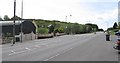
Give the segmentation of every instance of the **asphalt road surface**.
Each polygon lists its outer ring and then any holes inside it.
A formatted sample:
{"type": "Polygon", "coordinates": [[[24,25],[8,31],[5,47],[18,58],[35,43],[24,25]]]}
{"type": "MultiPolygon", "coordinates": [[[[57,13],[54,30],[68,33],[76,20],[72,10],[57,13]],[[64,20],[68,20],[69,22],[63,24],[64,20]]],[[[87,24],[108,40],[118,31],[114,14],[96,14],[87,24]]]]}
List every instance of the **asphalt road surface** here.
{"type": "Polygon", "coordinates": [[[12,46],[9,44],[2,45],[2,60],[5,61],[118,61],[118,56],[117,51],[113,49],[113,46],[116,40],[116,38],[115,36],[111,36],[111,41],[106,41],[105,38],[105,33],[101,32],[97,32],[97,34],[92,34],[94,33],[88,34],[72,35],[66,35],[52,38],[46,39],[42,39],[30,41],[25,42],[21,43],[17,43],[13,46],[12,46]]]}

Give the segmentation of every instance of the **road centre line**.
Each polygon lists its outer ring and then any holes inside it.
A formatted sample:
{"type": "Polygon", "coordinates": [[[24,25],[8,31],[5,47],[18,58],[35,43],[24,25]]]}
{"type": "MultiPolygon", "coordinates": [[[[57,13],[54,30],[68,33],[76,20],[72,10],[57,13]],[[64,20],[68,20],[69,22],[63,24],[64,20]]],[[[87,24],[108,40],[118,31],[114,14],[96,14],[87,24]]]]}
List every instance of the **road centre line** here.
{"type": "Polygon", "coordinates": [[[15,53],[15,51],[11,50],[12,53],[15,53]]]}
{"type": "Polygon", "coordinates": [[[29,48],[24,48],[27,50],[32,50],[29,48]]]}
{"type": "Polygon", "coordinates": [[[44,60],[42,61],[47,61],[51,59],[60,55],[74,48],[71,48],[67,50],[62,52],[63,53],[58,54],[60,53],[56,54],[56,55],[44,60]]]}

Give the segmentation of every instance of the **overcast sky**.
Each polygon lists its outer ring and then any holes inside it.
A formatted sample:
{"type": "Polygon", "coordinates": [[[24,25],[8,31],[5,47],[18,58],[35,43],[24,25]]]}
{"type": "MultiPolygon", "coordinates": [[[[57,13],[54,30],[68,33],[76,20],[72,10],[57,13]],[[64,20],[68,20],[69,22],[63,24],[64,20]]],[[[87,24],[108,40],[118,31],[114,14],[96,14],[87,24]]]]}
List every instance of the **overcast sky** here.
{"type": "MultiPolygon", "coordinates": [[[[67,22],[71,22],[75,23],[76,22],[82,24],[89,23],[93,23],[98,25],[100,29],[101,28],[106,29],[108,27],[112,27],[114,23],[118,21],[118,16],[117,18],[118,12],[118,0],[23,0],[23,5],[24,3],[23,12],[23,18],[32,18],[39,19],[52,20],[56,20],[65,21],[65,16],[69,16],[68,17],[67,20],[67,22]],[[68,15],[73,15],[71,16],[68,15]]],[[[13,4],[14,0],[0,0],[0,17],[4,18],[3,17],[4,15],[8,15],[10,17],[14,16],[13,15],[13,4]]],[[[19,16],[21,15],[21,2],[22,0],[16,0],[17,4],[16,15],[19,16]]]]}

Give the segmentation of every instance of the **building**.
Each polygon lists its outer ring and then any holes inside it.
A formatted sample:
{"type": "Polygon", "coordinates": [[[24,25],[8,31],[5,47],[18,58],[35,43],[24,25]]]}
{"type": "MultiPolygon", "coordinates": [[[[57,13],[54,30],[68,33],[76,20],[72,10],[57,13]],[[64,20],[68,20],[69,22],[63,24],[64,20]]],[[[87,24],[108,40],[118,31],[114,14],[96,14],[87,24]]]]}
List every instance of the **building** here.
{"type": "MultiPolygon", "coordinates": [[[[16,21],[15,22],[15,37],[17,42],[21,41],[21,37],[22,39],[22,41],[32,40],[36,39],[36,29],[35,22],[34,24],[32,20],[24,20],[22,21],[18,20],[16,21]],[[21,23],[22,25],[22,33],[21,30],[21,23]]],[[[9,33],[10,37],[13,37],[13,21],[0,21],[0,27],[2,27],[2,34],[1,32],[2,38],[9,36],[8,35],[9,33]]]]}

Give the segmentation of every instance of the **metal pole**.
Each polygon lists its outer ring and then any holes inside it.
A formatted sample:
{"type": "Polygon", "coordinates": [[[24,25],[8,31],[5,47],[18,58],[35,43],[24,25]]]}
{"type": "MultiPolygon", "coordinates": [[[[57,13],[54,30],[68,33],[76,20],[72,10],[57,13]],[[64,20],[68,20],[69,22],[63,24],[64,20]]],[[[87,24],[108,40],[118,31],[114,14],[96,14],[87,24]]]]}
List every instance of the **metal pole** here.
{"type": "Polygon", "coordinates": [[[13,24],[13,44],[11,45],[14,45],[16,40],[15,39],[15,20],[16,14],[15,16],[16,10],[16,0],[14,0],[14,13],[13,24]]]}
{"type": "Polygon", "coordinates": [[[118,25],[120,29],[120,0],[118,3],[118,25]]]}
{"type": "Polygon", "coordinates": [[[107,32],[109,35],[109,29],[108,31],[109,26],[109,22],[106,21],[107,28],[107,32]]]}
{"type": "MultiPolygon", "coordinates": [[[[67,27],[66,25],[65,32],[67,35],[67,27]]],[[[65,20],[67,23],[67,16],[65,16],[65,20]]]]}
{"type": "Polygon", "coordinates": [[[21,10],[21,44],[22,42],[22,34],[23,30],[22,29],[23,29],[22,25],[23,15],[23,0],[22,1],[21,10]]]}
{"type": "Polygon", "coordinates": [[[56,27],[55,22],[56,21],[52,21],[54,22],[54,26],[53,24],[54,28],[53,32],[54,36],[56,36],[55,29],[55,25],[56,27]]]}
{"type": "Polygon", "coordinates": [[[65,16],[65,20],[67,23],[67,16],[65,16]]]}
{"type": "MultiPolygon", "coordinates": [[[[70,29],[72,35],[72,23],[71,25],[71,31],[70,29]]],[[[68,16],[72,17],[72,15],[70,15],[68,16]]]]}
{"type": "MultiPolygon", "coordinates": [[[[71,29],[70,30],[70,34],[72,34],[72,26],[70,25],[70,21],[69,24],[71,29]]],[[[67,21],[67,20],[68,16],[71,16],[70,17],[73,15],[68,15],[65,19],[66,23],[67,21]]]]}

